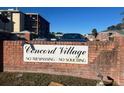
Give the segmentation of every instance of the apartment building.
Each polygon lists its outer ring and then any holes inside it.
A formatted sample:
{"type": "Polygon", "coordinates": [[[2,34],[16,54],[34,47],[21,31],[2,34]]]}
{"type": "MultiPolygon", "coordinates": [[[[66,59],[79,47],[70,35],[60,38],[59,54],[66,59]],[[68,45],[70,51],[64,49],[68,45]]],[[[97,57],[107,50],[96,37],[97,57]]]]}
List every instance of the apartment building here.
{"type": "Polygon", "coordinates": [[[19,32],[24,30],[24,13],[20,12],[19,10],[9,9],[7,10],[0,10],[0,14],[5,13],[7,17],[9,20],[9,22],[7,23],[3,23],[0,19],[0,31],[15,32],[13,33],[19,32]]]}
{"type": "Polygon", "coordinates": [[[29,32],[31,35],[31,39],[35,38],[33,37],[37,38],[35,37],[40,38],[49,38],[49,26],[50,26],[48,21],[43,18],[42,16],[37,13],[24,13],[20,11],[17,9],[13,10],[15,9],[10,9],[6,10],[0,10],[0,14],[4,13],[7,17],[9,20],[9,22],[7,23],[5,23],[0,20],[0,31],[4,32],[8,32],[18,35],[16,36],[20,36],[25,37],[23,36],[22,35],[23,30],[25,32],[29,32]]]}
{"type": "Polygon", "coordinates": [[[25,16],[25,29],[29,31],[37,34],[39,38],[49,38],[49,31],[50,33],[49,29],[50,25],[48,21],[46,20],[41,16],[37,13],[26,13],[25,16]]]}

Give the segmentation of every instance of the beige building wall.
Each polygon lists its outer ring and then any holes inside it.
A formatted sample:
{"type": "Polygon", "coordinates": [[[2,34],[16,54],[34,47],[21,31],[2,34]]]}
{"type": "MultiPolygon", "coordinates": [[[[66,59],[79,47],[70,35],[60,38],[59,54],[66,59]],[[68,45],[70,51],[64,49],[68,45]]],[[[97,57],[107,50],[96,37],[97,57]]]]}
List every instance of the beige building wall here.
{"type": "Polygon", "coordinates": [[[23,30],[24,30],[24,14],[18,13],[13,13],[12,17],[13,25],[13,32],[17,33],[23,30]]]}
{"type": "Polygon", "coordinates": [[[13,13],[12,15],[13,27],[13,32],[20,32],[20,13],[13,13]]]}

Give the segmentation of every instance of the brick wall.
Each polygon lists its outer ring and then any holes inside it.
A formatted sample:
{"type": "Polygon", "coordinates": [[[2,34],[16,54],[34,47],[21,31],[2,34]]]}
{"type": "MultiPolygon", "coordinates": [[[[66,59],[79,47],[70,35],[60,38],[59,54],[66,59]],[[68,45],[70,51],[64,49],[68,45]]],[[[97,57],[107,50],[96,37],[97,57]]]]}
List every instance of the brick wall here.
{"type": "MultiPolygon", "coordinates": [[[[31,41],[32,44],[36,44],[55,45],[85,45],[89,46],[88,61],[90,63],[86,64],[77,64],[59,63],[51,63],[25,62],[23,60],[23,52],[22,41],[4,41],[3,46],[3,51],[4,55],[3,60],[3,69],[4,71],[15,72],[28,72],[45,73],[61,75],[68,75],[73,76],[86,78],[93,79],[98,79],[97,75],[98,73],[102,73],[104,76],[104,80],[106,80],[106,77],[107,75],[112,77],[118,84],[124,85],[124,81],[123,83],[120,82],[124,80],[124,77],[122,76],[124,71],[122,70],[124,67],[124,66],[121,66],[121,64],[124,64],[121,59],[119,55],[122,55],[121,58],[124,54],[119,51],[124,51],[124,46],[122,49],[122,47],[120,48],[121,45],[118,44],[118,42],[107,42],[109,41],[103,42],[97,41],[84,43],[76,42],[53,42],[35,41],[31,41]]],[[[121,38],[119,41],[121,42],[121,38]]]]}

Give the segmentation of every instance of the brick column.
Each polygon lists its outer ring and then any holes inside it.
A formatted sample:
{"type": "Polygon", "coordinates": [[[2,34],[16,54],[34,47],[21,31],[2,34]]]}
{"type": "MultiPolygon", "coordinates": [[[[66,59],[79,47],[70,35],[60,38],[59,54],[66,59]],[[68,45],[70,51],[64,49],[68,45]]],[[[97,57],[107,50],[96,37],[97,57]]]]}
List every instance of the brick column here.
{"type": "Polygon", "coordinates": [[[118,51],[118,67],[119,73],[118,71],[119,75],[119,83],[118,81],[119,85],[124,85],[124,37],[119,37],[117,42],[119,42],[118,51]]]}

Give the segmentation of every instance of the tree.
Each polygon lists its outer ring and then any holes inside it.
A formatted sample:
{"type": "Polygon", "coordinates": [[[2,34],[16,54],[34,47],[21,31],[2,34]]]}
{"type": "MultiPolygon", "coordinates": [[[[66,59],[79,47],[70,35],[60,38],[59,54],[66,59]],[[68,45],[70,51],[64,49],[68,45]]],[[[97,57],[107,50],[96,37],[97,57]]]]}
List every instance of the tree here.
{"type": "MultiPolygon", "coordinates": [[[[124,15],[124,12],[121,12],[120,15],[124,15]]],[[[124,18],[122,18],[122,23],[124,23],[124,18]]]]}
{"type": "Polygon", "coordinates": [[[64,34],[62,32],[58,32],[55,34],[64,34]]]}
{"type": "Polygon", "coordinates": [[[110,26],[106,29],[109,30],[116,30],[116,26],[112,25],[113,26],[110,26]]]}
{"type": "Polygon", "coordinates": [[[51,32],[50,34],[50,38],[55,38],[55,32],[51,32]]]}
{"type": "Polygon", "coordinates": [[[98,34],[97,31],[97,29],[95,27],[92,31],[92,35],[96,38],[98,34]]]}
{"type": "Polygon", "coordinates": [[[123,29],[121,27],[122,24],[120,23],[116,25],[116,29],[119,30],[123,29]]]}

